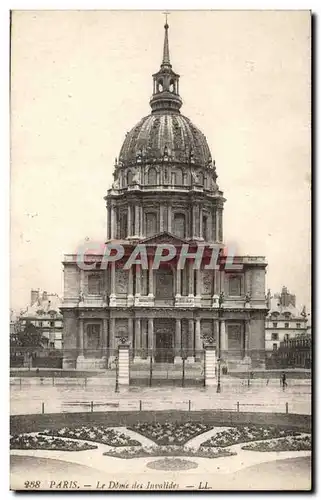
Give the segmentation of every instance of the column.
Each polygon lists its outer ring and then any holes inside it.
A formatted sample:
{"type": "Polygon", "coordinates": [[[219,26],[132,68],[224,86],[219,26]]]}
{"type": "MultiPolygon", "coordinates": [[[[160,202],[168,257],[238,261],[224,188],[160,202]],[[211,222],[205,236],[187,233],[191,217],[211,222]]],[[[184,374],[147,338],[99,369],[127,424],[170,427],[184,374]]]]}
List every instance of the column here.
{"type": "Polygon", "coordinates": [[[148,296],[153,298],[154,296],[154,271],[152,267],[153,263],[153,262],[152,258],[149,262],[148,275],[148,281],[149,279],[148,286],[149,290],[148,291],[148,296]]]}
{"type": "Polygon", "coordinates": [[[223,219],[222,221],[223,211],[221,207],[219,210],[219,239],[221,243],[223,240],[223,219]]]}
{"type": "Polygon", "coordinates": [[[139,236],[140,232],[140,223],[139,225],[140,219],[140,213],[139,206],[137,203],[135,206],[135,236],[139,236]]]}
{"type": "Polygon", "coordinates": [[[180,297],[181,295],[181,282],[182,270],[177,267],[176,268],[176,297],[180,297]]]}
{"type": "Polygon", "coordinates": [[[141,268],[139,264],[136,264],[136,291],[135,295],[138,296],[142,295],[141,294],[141,268]]]}
{"type": "Polygon", "coordinates": [[[187,362],[194,362],[194,319],[190,319],[188,322],[188,353],[187,362]]]}
{"type": "Polygon", "coordinates": [[[174,363],[178,363],[182,361],[181,354],[182,348],[181,329],[181,319],[176,317],[175,341],[175,354],[174,363]]]}
{"type": "Polygon", "coordinates": [[[131,350],[133,346],[133,320],[130,316],[130,318],[128,318],[128,342],[131,350]]]}
{"type": "Polygon", "coordinates": [[[107,241],[110,239],[109,230],[109,225],[110,217],[109,206],[106,202],[106,223],[107,233],[106,237],[107,241]]]}
{"type": "Polygon", "coordinates": [[[196,233],[196,206],[194,203],[192,206],[192,239],[193,239],[197,238],[196,233]]]}
{"type": "Polygon", "coordinates": [[[149,318],[148,321],[148,347],[149,353],[152,358],[154,357],[154,320],[153,318],[149,318]]]}
{"type": "Polygon", "coordinates": [[[80,269],[80,295],[83,300],[84,288],[84,270],[82,269],[80,269]]]}
{"type": "Polygon", "coordinates": [[[195,270],[196,276],[196,294],[195,301],[199,307],[201,304],[201,277],[202,277],[200,268],[195,270]]]}
{"type": "Polygon", "coordinates": [[[102,341],[102,357],[105,359],[107,359],[108,344],[108,322],[107,318],[103,318],[103,322],[102,341]]]}
{"type": "Polygon", "coordinates": [[[78,352],[79,357],[84,357],[84,334],[83,323],[83,319],[81,318],[79,318],[78,332],[79,344],[79,354],[78,352]]]}
{"type": "Polygon", "coordinates": [[[167,224],[168,229],[167,229],[171,234],[172,228],[172,209],[171,205],[168,205],[168,226],[167,224]]]}
{"type": "Polygon", "coordinates": [[[127,299],[127,306],[132,306],[134,302],[133,293],[133,266],[131,265],[128,271],[128,280],[127,299]]]}
{"type": "Polygon", "coordinates": [[[111,262],[110,265],[110,277],[111,281],[110,292],[110,306],[112,307],[116,305],[116,273],[115,266],[116,266],[115,262],[111,262]]]}
{"type": "Polygon", "coordinates": [[[215,342],[217,352],[219,352],[219,328],[218,321],[217,319],[213,319],[213,329],[212,327],[213,336],[214,344],[215,342]]]}
{"type": "Polygon", "coordinates": [[[195,361],[200,361],[202,352],[202,348],[201,329],[201,322],[200,318],[196,318],[195,327],[195,361]]]}
{"type": "Polygon", "coordinates": [[[143,238],[144,234],[144,230],[143,217],[143,207],[144,206],[140,205],[140,234],[143,238]]]}
{"type": "Polygon", "coordinates": [[[127,234],[129,238],[131,236],[132,222],[132,208],[130,204],[128,204],[127,215],[127,234]]]}
{"type": "Polygon", "coordinates": [[[221,320],[221,340],[220,338],[221,344],[221,349],[220,357],[222,357],[227,358],[228,354],[228,340],[227,336],[225,320],[221,320]]]}
{"type": "Polygon", "coordinates": [[[160,212],[160,232],[163,232],[164,230],[164,209],[163,204],[160,204],[160,208],[159,206],[160,212]]]}
{"type": "Polygon", "coordinates": [[[245,320],[245,324],[244,335],[245,335],[244,344],[245,349],[244,356],[246,357],[250,357],[250,348],[249,350],[250,342],[250,320],[245,320]]]}
{"type": "Polygon", "coordinates": [[[188,281],[188,287],[189,293],[188,291],[189,297],[194,297],[194,273],[193,262],[189,261],[191,262],[188,262],[188,272],[189,276],[188,281]]]}
{"type": "Polygon", "coordinates": [[[110,367],[110,363],[115,359],[116,353],[116,349],[115,351],[116,345],[115,338],[116,322],[115,318],[111,318],[110,321],[109,341],[110,345],[109,346],[109,358],[108,363],[110,367]]]}
{"type": "Polygon", "coordinates": [[[136,318],[135,321],[135,359],[141,358],[141,320],[140,318],[136,318]]]}
{"type": "Polygon", "coordinates": [[[202,239],[203,237],[203,211],[201,205],[198,205],[199,213],[199,238],[202,239]]]}
{"type": "Polygon", "coordinates": [[[112,204],[111,207],[111,232],[110,239],[112,240],[116,238],[116,209],[114,204],[112,204]]]}
{"type": "Polygon", "coordinates": [[[219,212],[217,207],[215,210],[215,231],[216,229],[215,241],[219,242],[219,212]]]}

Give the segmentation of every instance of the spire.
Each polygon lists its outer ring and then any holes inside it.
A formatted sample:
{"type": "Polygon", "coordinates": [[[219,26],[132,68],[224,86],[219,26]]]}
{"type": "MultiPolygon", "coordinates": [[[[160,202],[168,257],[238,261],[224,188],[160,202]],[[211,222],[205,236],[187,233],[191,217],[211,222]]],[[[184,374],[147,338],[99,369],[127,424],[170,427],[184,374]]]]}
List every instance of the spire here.
{"type": "Polygon", "coordinates": [[[166,15],[166,21],[164,26],[165,30],[164,43],[163,52],[163,56],[162,67],[165,66],[170,66],[171,68],[169,52],[169,47],[168,32],[169,26],[167,20],[167,12],[166,15]]]}
{"type": "Polygon", "coordinates": [[[179,75],[173,71],[172,66],[170,62],[169,49],[168,30],[169,28],[167,20],[167,13],[165,13],[166,17],[164,26],[165,30],[163,53],[163,59],[159,71],[153,75],[153,94],[150,100],[150,105],[152,109],[152,112],[161,112],[166,111],[179,113],[180,108],[182,105],[182,101],[179,94],[179,75]]]}

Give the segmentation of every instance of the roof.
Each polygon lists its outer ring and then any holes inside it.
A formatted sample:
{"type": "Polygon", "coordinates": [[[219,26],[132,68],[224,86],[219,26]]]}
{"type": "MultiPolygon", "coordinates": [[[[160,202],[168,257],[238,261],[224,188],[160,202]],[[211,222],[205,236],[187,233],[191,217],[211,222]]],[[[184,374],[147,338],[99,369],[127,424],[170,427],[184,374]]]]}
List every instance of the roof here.
{"type": "Polygon", "coordinates": [[[33,305],[29,305],[24,313],[22,313],[21,318],[33,318],[38,317],[43,319],[45,315],[46,316],[50,316],[50,312],[55,312],[56,316],[62,317],[59,309],[62,304],[62,299],[56,294],[47,294],[47,300],[43,300],[41,295],[39,298],[33,305]]]}

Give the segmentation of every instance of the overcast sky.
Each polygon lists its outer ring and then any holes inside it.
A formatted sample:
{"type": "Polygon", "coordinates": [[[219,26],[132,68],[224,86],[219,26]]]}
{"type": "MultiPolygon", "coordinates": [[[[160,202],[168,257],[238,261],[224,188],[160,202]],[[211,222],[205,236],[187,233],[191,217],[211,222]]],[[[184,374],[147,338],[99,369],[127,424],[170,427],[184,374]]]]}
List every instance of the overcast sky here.
{"type": "MultiPolygon", "coordinates": [[[[11,196],[11,308],[20,309],[28,303],[31,287],[63,294],[62,258],[64,253],[72,253],[85,238],[104,241],[106,233],[106,211],[103,197],[111,183],[114,159],[119,153],[126,132],[151,111],[148,104],[152,89],[152,74],[158,70],[162,53],[164,16],[160,12],[98,11],[27,11],[14,13],[12,31],[11,135],[12,139],[11,196]]],[[[236,246],[239,254],[266,255],[268,262],[267,287],[276,293],[285,284],[297,297],[297,303],[310,305],[310,19],[308,11],[225,11],[183,12],[169,14],[170,53],[173,69],[181,75],[180,93],[184,103],[181,112],[192,120],[205,134],[217,166],[218,182],[227,199],[224,212],[225,241],[236,246]]]]}

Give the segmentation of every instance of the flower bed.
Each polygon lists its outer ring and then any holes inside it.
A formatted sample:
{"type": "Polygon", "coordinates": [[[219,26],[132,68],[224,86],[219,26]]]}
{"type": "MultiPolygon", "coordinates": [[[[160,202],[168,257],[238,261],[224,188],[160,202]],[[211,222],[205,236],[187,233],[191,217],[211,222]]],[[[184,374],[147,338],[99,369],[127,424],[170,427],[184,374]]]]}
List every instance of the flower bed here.
{"type": "Polygon", "coordinates": [[[288,437],[279,439],[253,443],[242,446],[242,450],[257,451],[262,452],[275,451],[279,452],[286,451],[304,451],[311,450],[311,436],[310,435],[306,436],[293,437],[289,436],[288,437]]]}
{"type": "Polygon", "coordinates": [[[168,423],[170,422],[162,424],[158,423],[138,423],[128,428],[150,439],[159,445],[182,445],[194,437],[211,429],[214,426],[196,422],[176,423],[168,423]]]}
{"type": "Polygon", "coordinates": [[[39,450],[74,451],[81,451],[85,450],[96,449],[97,446],[84,442],[71,441],[67,439],[63,439],[56,437],[46,436],[39,434],[34,435],[26,434],[22,434],[18,435],[10,436],[10,449],[31,450],[39,450]]]}
{"type": "Polygon", "coordinates": [[[277,438],[300,435],[300,433],[292,430],[284,429],[279,429],[275,427],[265,426],[264,427],[258,426],[245,426],[243,427],[236,427],[219,432],[208,440],[201,444],[201,447],[225,447],[241,443],[262,440],[269,440],[272,438],[277,438]]]}
{"type": "Polygon", "coordinates": [[[190,457],[213,458],[231,456],[236,455],[236,453],[226,449],[214,448],[203,448],[195,449],[182,446],[175,446],[168,445],[164,446],[158,446],[134,448],[134,447],[123,449],[111,449],[103,453],[103,455],[126,459],[146,457],[159,457],[163,456],[170,457],[183,457],[181,456],[190,457]]]}
{"type": "Polygon", "coordinates": [[[46,430],[40,433],[47,436],[56,436],[96,442],[108,445],[113,447],[132,446],[141,446],[141,443],[120,432],[117,432],[112,429],[109,429],[104,426],[79,426],[81,427],[71,428],[66,427],[59,430],[46,430]]]}

